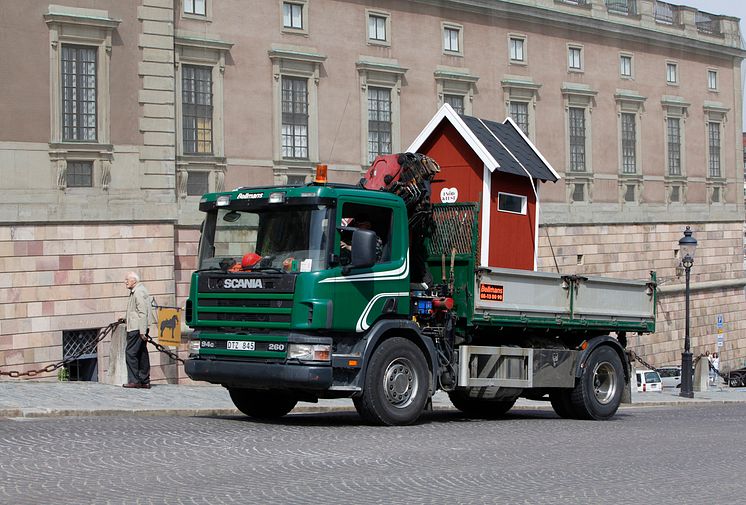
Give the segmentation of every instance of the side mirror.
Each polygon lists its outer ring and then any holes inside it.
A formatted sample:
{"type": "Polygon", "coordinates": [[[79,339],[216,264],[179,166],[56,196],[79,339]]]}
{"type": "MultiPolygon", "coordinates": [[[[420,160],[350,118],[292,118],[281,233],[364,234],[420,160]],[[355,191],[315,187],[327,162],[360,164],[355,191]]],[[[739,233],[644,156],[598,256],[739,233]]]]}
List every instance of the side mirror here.
{"type": "Polygon", "coordinates": [[[351,261],[346,269],[372,267],[376,262],[376,249],[377,237],[375,232],[371,230],[361,229],[357,229],[353,232],[352,241],[351,261]]]}

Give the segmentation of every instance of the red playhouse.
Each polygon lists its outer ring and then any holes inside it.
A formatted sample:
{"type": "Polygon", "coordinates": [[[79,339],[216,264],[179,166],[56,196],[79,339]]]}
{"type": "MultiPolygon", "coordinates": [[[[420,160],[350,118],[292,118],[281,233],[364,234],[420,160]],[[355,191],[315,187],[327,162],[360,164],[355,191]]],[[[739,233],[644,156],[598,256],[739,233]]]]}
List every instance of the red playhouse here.
{"type": "Polygon", "coordinates": [[[557,173],[510,117],[500,123],[457,114],[448,104],[444,104],[406,151],[428,155],[440,165],[441,172],[432,185],[432,202],[480,202],[479,236],[480,262],[481,266],[536,270],[538,235],[539,181],[557,181],[561,177],[557,173]]]}

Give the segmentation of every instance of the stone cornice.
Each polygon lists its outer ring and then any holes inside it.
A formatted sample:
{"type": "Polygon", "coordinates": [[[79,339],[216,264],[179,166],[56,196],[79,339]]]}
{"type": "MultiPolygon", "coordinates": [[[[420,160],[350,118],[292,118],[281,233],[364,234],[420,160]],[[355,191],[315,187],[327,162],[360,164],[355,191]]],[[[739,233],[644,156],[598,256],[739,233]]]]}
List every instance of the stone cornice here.
{"type": "MultiPolygon", "coordinates": [[[[469,12],[498,19],[519,20],[562,29],[618,38],[645,44],[650,44],[666,48],[684,49],[689,52],[720,57],[726,56],[741,59],[746,58],[746,49],[712,41],[686,36],[680,26],[675,26],[668,31],[657,29],[642,25],[638,16],[610,16],[606,18],[593,16],[592,11],[585,8],[569,10],[561,9],[551,0],[539,1],[531,5],[504,0],[411,0],[412,2],[431,5],[441,8],[469,12]]],[[[733,19],[726,16],[717,16],[722,19],[733,19]]],[[[661,27],[668,25],[653,25],[661,27]]]]}

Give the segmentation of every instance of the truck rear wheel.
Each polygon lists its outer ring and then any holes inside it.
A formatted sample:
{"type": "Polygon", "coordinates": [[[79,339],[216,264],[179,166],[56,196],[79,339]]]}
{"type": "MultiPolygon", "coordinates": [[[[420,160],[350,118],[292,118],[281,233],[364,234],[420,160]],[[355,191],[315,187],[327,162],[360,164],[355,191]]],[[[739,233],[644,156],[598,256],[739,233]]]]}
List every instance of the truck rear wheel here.
{"type": "Polygon", "coordinates": [[[422,352],[413,342],[401,337],[394,337],[385,341],[375,350],[366,370],[364,391],[361,396],[353,400],[356,408],[362,418],[371,423],[389,425],[406,425],[414,423],[422,413],[428,398],[429,384],[429,372],[427,363],[422,352]]]}
{"type": "Polygon", "coordinates": [[[256,390],[236,388],[228,388],[231,399],[238,410],[247,416],[259,419],[276,419],[282,417],[291,411],[297,403],[297,399],[285,393],[279,391],[263,390],[256,390]]]}
{"type": "Polygon", "coordinates": [[[612,417],[616,412],[620,404],[624,385],[624,373],[621,359],[614,349],[608,346],[601,346],[592,351],[585,363],[582,374],[570,397],[574,416],[580,419],[606,420],[612,417]]]}
{"type": "Polygon", "coordinates": [[[467,415],[481,418],[490,419],[501,417],[511,409],[515,403],[517,399],[507,400],[489,400],[470,397],[467,390],[456,390],[448,393],[451,401],[456,408],[467,415]]]}
{"type": "Polygon", "coordinates": [[[549,394],[551,405],[556,414],[563,418],[568,419],[574,418],[574,410],[571,401],[571,397],[572,389],[558,389],[553,391],[549,394]]]}

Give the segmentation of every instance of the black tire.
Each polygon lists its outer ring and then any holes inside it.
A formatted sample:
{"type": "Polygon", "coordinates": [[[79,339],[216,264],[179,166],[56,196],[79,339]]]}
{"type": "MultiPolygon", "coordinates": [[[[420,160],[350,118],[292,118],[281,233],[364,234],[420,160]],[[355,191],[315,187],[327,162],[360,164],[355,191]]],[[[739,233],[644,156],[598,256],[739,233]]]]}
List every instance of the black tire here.
{"type": "Polygon", "coordinates": [[[738,376],[731,376],[729,379],[729,385],[732,387],[738,387],[742,386],[742,378],[738,376]]]}
{"type": "Polygon", "coordinates": [[[353,400],[355,407],[363,419],[373,424],[390,425],[406,425],[414,423],[421,415],[428,399],[430,379],[428,366],[422,351],[412,342],[402,337],[393,337],[382,342],[374,352],[368,364],[365,374],[365,385],[361,396],[353,400]]]}
{"type": "Polygon", "coordinates": [[[556,414],[561,417],[567,419],[571,419],[576,418],[571,400],[571,396],[572,390],[568,389],[558,389],[549,393],[549,396],[552,407],[556,414]]]}
{"type": "Polygon", "coordinates": [[[611,418],[616,412],[620,404],[624,386],[624,374],[622,362],[619,356],[613,348],[604,345],[593,350],[585,363],[582,374],[570,396],[574,416],[579,419],[605,420],[611,418]]]}
{"type": "Polygon", "coordinates": [[[278,391],[264,390],[256,390],[236,388],[228,388],[231,399],[238,410],[250,417],[258,419],[276,419],[284,416],[292,410],[297,403],[297,399],[286,393],[278,391]]]}
{"type": "Polygon", "coordinates": [[[487,419],[492,419],[502,417],[512,408],[517,399],[507,400],[492,400],[469,397],[467,390],[460,389],[449,392],[449,397],[453,405],[460,411],[469,416],[487,419]]]}

